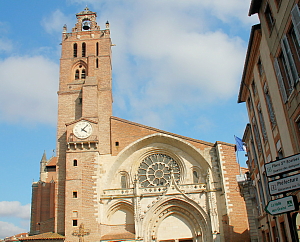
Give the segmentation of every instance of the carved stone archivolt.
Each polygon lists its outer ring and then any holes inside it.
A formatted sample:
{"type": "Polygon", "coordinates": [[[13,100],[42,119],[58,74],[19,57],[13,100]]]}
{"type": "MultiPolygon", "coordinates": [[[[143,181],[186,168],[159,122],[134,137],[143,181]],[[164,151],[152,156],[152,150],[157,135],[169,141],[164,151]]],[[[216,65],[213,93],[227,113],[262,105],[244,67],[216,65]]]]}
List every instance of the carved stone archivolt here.
{"type": "Polygon", "coordinates": [[[172,199],[161,201],[150,209],[147,213],[143,222],[143,227],[147,229],[147,236],[146,240],[153,240],[153,238],[157,238],[157,234],[160,223],[166,218],[171,215],[175,215],[180,217],[189,222],[189,226],[192,230],[193,237],[198,241],[211,241],[210,234],[210,223],[207,215],[204,210],[200,207],[185,200],[181,199],[176,199],[172,198],[172,199]]]}

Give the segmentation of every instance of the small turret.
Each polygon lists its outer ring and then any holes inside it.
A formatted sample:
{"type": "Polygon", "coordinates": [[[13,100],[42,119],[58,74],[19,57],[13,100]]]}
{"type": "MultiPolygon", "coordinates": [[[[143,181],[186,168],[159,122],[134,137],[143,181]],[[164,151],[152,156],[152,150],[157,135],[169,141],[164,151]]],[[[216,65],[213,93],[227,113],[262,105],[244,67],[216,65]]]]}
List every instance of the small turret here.
{"type": "Polygon", "coordinates": [[[47,162],[46,151],[44,151],[43,155],[40,162],[40,179],[38,180],[43,181],[47,180],[46,179],[46,167],[48,160],[47,162]]]}

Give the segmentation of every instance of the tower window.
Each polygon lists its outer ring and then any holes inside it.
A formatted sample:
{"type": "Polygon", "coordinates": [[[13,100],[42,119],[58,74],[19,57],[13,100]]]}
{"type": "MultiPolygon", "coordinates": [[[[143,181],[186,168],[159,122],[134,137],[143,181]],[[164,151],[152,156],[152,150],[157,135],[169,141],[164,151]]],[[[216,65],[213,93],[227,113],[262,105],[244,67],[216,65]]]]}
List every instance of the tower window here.
{"type": "Polygon", "coordinates": [[[96,56],[100,55],[99,54],[99,43],[97,41],[96,46],[96,56]]]}
{"type": "Polygon", "coordinates": [[[97,57],[96,62],[96,68],[100,67],[99,66],[99,61],[97,57]]]}
{"type": "Polygon", "coordinates": [[[82,57],[85,57],[86,55],[86,44],[84,41],[82,44],[82,57]]]}
{"type": "Polygon", "coordinates": [[[77,43],[74,43],[73,48],[73,57],[77,57],[77,43]]]}
{"type": "Polygon", "coordinates": [[[115,146],[119,147],[117,146],[119,146],[119,142],[117,140],[115,143],[115,146]]]}
{"type": "Polygon", "coordinates": [[[78,196],[78,195],[77,191],[73,191],[73,198],[77,198],[78,196]]]}
{"type": "Polygon", "coordinates": [[[79,70],[77,69],[75,73],[75,80],[78,80],[79,78],[79,70]]]}
{"type": "Polygon", "coordinates": [[[78,226],[78,221],[76,220],[71,221],[73,222],[73,226],[78,226]]]}
{"type": "Polygon", "coordinates": [[[84,68],[81,73],[81,79],[85,79],[86,77],[86,73],[84,68]]]}
{"type": "Polygon", "coordinates": [[[77,166],[77,160],[75,160],[77,159],[73,160],[73,166],[77,166]]]}

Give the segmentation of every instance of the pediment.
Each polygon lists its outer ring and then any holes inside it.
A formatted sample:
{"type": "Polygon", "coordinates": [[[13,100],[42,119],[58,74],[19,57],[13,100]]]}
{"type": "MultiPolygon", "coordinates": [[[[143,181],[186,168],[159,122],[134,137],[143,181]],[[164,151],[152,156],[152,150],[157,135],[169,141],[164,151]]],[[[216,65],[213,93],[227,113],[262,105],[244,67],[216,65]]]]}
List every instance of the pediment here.
{"type": "Polygon", "coordinates": [[[86,121],[91,123],[98,124],[98,122],[92,119],[88,118],[83,118],[82,116],[82,118],[75,120],[71,122],[64,124],[67,126],[73,125],[81,121],[86,121]]]}

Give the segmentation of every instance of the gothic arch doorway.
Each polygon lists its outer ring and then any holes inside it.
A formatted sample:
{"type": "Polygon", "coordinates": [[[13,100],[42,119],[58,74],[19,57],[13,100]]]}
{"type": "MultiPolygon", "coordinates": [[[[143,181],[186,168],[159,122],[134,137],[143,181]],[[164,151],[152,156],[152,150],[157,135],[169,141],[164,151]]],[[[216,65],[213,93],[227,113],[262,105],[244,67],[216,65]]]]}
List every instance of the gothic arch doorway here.
{"type": "Polygon", "coordinates": [[[193,241],[193,237],[194,237],[192,230],[193,230],[192,227],[188,221],[181,216],[177,214],[172,214],[165,218],[160,224],[157,231],[157,241],[171,241],[184,241],[188,242],[189,241],[193,241]]]}
{"type": "Polygon", "coordinates": [[[145,236],[145,241],[179,242],[183,241],[188,242],[194,241],[195,242],[204,242],[202,241],[211,242],[212,240],[211,232],[211,227],[208,221],[208,217],[204,210],[192,202],[184,198],[178,198],[165,199],[152,207],[148,212],[144,220],[144,224],[147,229],[145,236]]]}

